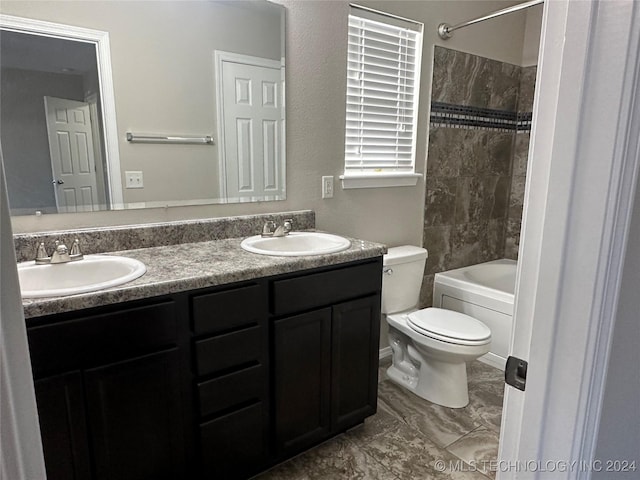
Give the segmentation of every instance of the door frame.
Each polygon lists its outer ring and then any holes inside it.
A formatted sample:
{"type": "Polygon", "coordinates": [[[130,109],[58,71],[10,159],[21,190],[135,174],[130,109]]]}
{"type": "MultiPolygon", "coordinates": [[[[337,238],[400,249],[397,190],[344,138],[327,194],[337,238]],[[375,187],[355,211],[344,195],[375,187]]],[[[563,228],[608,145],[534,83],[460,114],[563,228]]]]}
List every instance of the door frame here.
{"type": "MultiPolygon", "coordinates": [[[[223,105],[224,91],[222,70],[224,62],[229,62],[252,66],[280,69],[281,73],[281,107],[285,109],[284,100],[284,61],[282,61],[218,50],[214,50],[214,60],[215,97],[217,117],[218,149],[219,179],[219,189],[220,197],[225,204],[228,197],[226,183],[226,177],[227,171],[226,167],[225,148],[224,106],[223,105]]],[[[281,175],[284,179],[285,173],[284,174],[286,160],[284,155],[286,139],[284,136],[284,125],[283,123],[282,152],[282,159],[283,159],[281,175]]]]}
{"type": "Polygon", "coordinates": [[[109,33],[107,32],[80,27],[0,14],[0,27],[14,32],[64,39],[94,44],[96,49],[96,56],[98,68],[100,96],[102,105],[103,129],[103,139],[105,151],[105,160],[107,168],[107,189],[109,193],[109,202],[111,209],[123,209],[124,205],[119,154],[118,134],[116,120],[115,98],[111,62],[109,33]]]}
{"type": "Polygon", "coordinates": [[[554,472],[554,478],[590,478],[595,455],[612,339],[632,211],[640,164],[638,133],[640,122],[640,8],[632,2],[582,1],[545,1],[532,130],[517,278],[511,354],[530,362],[525,393],[507,386],[503,411],[497,479],[538,478],[546,473],[525,470],[523,466],[544,467],[546,462],[575,462],[586,467],[554,472]]]}

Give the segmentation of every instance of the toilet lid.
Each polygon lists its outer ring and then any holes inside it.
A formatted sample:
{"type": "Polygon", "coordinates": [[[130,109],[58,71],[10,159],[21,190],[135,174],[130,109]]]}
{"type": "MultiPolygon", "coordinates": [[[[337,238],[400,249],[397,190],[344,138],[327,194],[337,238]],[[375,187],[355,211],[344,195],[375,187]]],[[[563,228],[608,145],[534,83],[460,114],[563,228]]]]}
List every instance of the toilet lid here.
{"type": "Polygon", "coordinates": [[[418,332],[437,337],[444,337],[445,340],[449,339],[453,342],[457,341],[472,342],[485,341],[491,338],[491,331],[487,326],[478,320],[468,315],[450,310],[438,308],[427,308],[408,314],[408,325],[418,332]]]}

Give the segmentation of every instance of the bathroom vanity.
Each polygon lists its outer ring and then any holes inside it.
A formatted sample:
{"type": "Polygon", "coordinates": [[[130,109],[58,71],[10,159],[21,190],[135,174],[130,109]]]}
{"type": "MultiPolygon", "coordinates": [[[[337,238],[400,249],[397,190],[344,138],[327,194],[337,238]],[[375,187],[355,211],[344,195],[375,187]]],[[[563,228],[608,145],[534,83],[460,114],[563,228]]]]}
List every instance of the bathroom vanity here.
{"type": "Polygon", "coordinates": [[[48,478],[105,479],[247,478],[357,424],[376,411],[380,300],[383,245],[355,241],[348,251],[323,256],[290,258],[259,256],[239,250],[239,238],[120,252],[146,262],[148,274],[118,289],[24,303],[48,478]],[[213,257],[223,252],[220,262],[202,262],[202,256],[213,257]],[[171,248],[171,257],[158,254],[171,248]],[[184,273],[176,277],[176,264],[184,273]]]}

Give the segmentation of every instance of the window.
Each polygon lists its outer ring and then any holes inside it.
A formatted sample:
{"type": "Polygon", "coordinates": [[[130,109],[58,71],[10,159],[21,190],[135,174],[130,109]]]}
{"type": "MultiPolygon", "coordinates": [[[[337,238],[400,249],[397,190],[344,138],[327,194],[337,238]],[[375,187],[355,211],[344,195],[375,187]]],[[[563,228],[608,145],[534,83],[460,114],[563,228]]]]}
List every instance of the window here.
{"type": "Polygon", "coordinates": [[[418,23],[352,5],[349,17],[345,149],[345,170],[342,179],[344,188],[362,188],[378,186],[394,186],[415,185],[421,176],[415,173],[415,149],[423,25],[418,23]]]}

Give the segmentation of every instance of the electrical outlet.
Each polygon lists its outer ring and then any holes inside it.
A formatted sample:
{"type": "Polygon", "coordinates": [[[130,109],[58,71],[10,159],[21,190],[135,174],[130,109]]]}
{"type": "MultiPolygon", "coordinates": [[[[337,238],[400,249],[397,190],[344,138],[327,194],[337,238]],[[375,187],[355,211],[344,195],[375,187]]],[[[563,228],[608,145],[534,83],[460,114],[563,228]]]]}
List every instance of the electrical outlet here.
{"type": "Polygon", "coordinates": [[[143,183],[143,171],[125,171],[125,188],[131,189],[140,188],[144,188],[143,183]]]}
{"type": "Polygon", "coordinates": [[[327,198],[331,198],[333,197],[334,185],[334,177],[332,176],[322,176],[322,197],[323,199],[327,198]]]}

